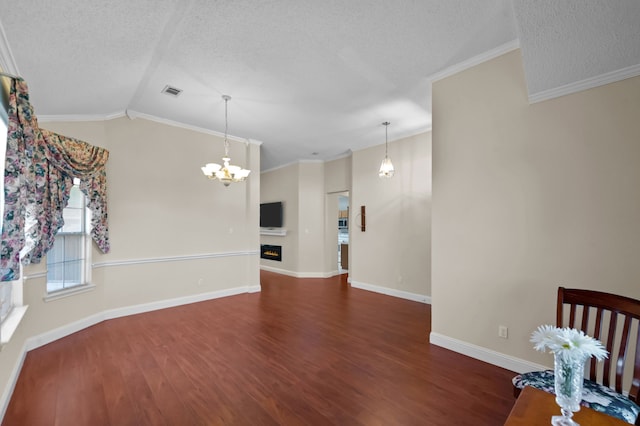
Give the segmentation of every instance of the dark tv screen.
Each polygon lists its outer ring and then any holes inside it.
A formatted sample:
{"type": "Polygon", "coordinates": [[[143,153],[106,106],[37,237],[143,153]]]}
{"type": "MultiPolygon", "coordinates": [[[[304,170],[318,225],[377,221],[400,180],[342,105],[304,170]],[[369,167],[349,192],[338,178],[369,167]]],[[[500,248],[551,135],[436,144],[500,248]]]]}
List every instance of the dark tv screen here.
{"type": "Polygon", "coordinates": [[[270,203],[264,203],[260,204],[260,227],[268,228],[277,227],[283,227],[283,202],[272,202],[270,203]]]}

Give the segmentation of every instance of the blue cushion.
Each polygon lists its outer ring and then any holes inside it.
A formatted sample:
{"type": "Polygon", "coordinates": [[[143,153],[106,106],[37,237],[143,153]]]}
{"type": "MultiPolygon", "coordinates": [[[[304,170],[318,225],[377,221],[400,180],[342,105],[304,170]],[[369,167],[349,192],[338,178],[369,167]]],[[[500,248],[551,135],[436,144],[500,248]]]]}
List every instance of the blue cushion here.
{"type": "MultiPolygon", "coordinates": [[[[628,398],[616,392],[608,387],[604,386],[590,380],[585,380],[584,383],[581,405],[623,420],[634,425],[640,411],[640,407],[628,398]]],[[[552,370],[531,372],[515,376],[512,380],[513,385],[517,388],[521,389],[525,386],[531,386],[545,391],[554,395],[554,374],[552,370]]]]}

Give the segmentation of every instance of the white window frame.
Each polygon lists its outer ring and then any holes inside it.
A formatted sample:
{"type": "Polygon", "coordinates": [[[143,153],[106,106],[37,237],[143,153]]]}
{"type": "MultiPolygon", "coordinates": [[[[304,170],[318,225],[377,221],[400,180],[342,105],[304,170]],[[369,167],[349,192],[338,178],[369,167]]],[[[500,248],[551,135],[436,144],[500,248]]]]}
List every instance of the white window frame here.
{"type": "MultiPolygon", "coordinates": [[[[96,287],[91,283],[91,251],[92,249],[90,232],[91,228],[91,212],[87,205],[86,195],[82,194],[83,200],[83,224],[81,233],[67,233],[59,231],[57,236],[72,235],[81,235],[83,248],[82,263],[82,275],[79,283],[67,286],[63,283],[61,289],[50,289],[50,284],[47,273],[47,277],[45,301],[51,301],[92,290],[96,287]]],[[[74,185],[79,192],[79,179],[74,179],[74,185]]]]}
{"type": "Polygon", "coordinates": [[[12,296],[13,305],[10,309],[9,313],[0,325],[0,347],[8,343],[18,326],[27,310],[28,305],[23,305],[23,290],[22,267],[21,265],[21,278],[10,282],[3,282],[2,285],[9,285],[12,287],[11,298],[12,296]]]}
{"type": "MultiPolygon", "coordinates": [[[[11,299],[11,305],[8,310],[6,317],[1,319],[0,324],[0,348],[7,343],[8,343],[23,317],[28,307],[23,304],[23,276],[22,265],[20,265],[20,279],[9,282],[4,282],[0,283],[1,286],[10,286],[9,296],[11,299]]],[[[4,108],[0,105],[0,134],[0,163],[0,231],[2,226],[3,211],[4,205],[4,170],[6,150],[6,139],[8,118],[7,113],[4,108]]],[[[4,90],[6,86],[1,83],[0,91],[4,90]]]]}

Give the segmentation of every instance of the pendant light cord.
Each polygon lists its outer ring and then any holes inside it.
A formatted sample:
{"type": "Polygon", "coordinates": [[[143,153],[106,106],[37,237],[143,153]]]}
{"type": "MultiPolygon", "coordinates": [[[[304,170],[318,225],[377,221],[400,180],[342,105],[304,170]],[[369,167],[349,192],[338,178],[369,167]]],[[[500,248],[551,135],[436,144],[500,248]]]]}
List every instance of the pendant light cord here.
{"type": "Polygon", "coordinates": [[[388,122],[385,126],[385,157],[389,156],[388,155],[388,122]]]}
{"type": "Polygon", "coordinates": [[[385,158],[389,157],[388,156],[388,127],[390,123],[390,122],[387,121],[382,123],[385,127],[385,158]]]}
{"type": "Polygon", "coordinates": [[[228,138],[228,101],[230,100],[230,96],[224,94],[223,98],[225,101],[225,126],[224,141],[225,153],[225,157],[229,157],[229,152],[228,154],[229,149],[228,138]]]}

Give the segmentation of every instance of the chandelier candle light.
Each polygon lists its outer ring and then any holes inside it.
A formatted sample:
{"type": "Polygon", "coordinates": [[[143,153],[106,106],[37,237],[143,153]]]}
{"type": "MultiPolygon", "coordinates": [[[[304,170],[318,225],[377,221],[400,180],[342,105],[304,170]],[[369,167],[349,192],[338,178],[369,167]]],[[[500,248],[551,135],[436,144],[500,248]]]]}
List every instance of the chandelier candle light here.
{"type": "Polygon", "coordinates": [[[385,156],[381,164],[379,171],[379,176],[382,177],[389,178],[393,177],[394,173],[394,167],[388,155],[388,127],[391,122],[385,122],[381,123],[385,126],[385,156]]]}
{"type": "Polygon", "coordinates": [[[223,95],[222,98],[225,102],[225,121],[224,144],[224,150],[223,165],[215,163],[209,163],[200,169],[209,179],[218,180],[224,184],[224,186],[228,186],[233,182],[241,182],[245,180],[250,173],[250,170],[244,169],[239,166],[234,165],[230,165],[228,134],[228,110],[227,105],[231,97],[227,95],[223,95]]]}
{"type": "Polygon", "coordinates": [[[562,426],[580,426],[572,418],[574,412],[579,411],[582,398],[582,393],[584,378],[584,365],[589,358],[594,357],[599,361],[607,357],[608,353],[600,342],[578,330],[566,327],[562,328],[545,325],[540,327],[532,333],[531,341],[537,351],[543,351],[547,349],[554,354],[554,385],[556,397],[556,403],[560,406],[562,415],[552,417],[551,425],[562,426]]]}

